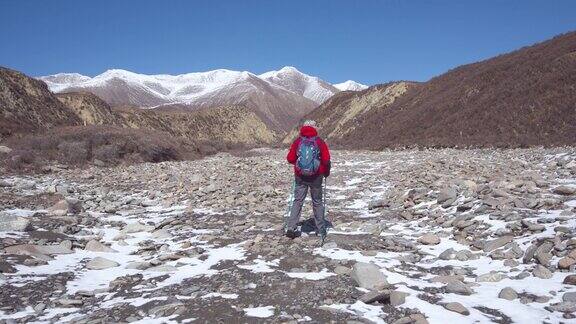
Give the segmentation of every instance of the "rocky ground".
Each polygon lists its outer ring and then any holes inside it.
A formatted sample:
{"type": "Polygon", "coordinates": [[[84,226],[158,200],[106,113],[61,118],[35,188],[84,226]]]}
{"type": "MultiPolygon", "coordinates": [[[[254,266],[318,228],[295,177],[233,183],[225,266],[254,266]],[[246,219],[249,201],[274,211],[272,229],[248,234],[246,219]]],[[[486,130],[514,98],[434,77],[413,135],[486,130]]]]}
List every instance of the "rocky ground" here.
{"type": "MultiPolygon", "coordinates": [[[[0,322],[63,322],[86,323],[119,322],[289,322],[466,323],[555,323],[575,321],[576,309],[576,217],[576,148],[517,150],[438,150],[383,152],[334,152],[332,176],[328,180],[328,218],[335,223],[323,248],[318,246],[318,238],[312,235],[290,240],[281,236],[291,178],[290,168],[284,163],[284,151],[254,150],[240,157],[223,154],[197,161],[152,164],[79,170],[52,166],[45,174],[30,176],[3,174],[0,178],[0,322]]],[[[312,210],[307,206],[303,213],[308,218],[312,210]]]]}

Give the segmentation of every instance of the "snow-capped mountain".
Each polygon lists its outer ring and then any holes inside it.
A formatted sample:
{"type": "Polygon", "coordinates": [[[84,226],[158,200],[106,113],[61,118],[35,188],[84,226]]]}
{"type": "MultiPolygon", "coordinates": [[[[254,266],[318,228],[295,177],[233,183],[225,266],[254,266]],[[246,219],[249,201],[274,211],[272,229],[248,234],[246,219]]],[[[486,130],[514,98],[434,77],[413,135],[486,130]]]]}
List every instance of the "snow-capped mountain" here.
{"type": "Polygon", "coordinates": [[[148,108],[171,105],[183,105],[189,109],[227,105],[243,105],[251,108],[274,129],[287,131],[302,116],[310,111],[340,90],[319,78],[307,75],[292,67],[285,67],[280,70],[268,72],[258,75],[244,71],[236,71],[221,69],[205,72],[190,73],[178,75],[147,75],[114,68],[92,78],[75,73],[62,73],[38,78],[46,82],[51,91],[58,92],[86,91],[93,93],[113,106],[129,105],[148,108]]]}
{"type": "Polygon", "coordinates": [[[295,93],[297,93],[320,104],[339,91],[339,90],[330,84],[316,77],[309,76],[290,66],[287,66],[278,71],[272,71],[261,74],[259,77],[273,84],[277,85],[295,93]]]}
{"type": "Polygon", "coordinates": [[[359,83],[351,80],[346,80],[348,81],[332,85],[336,88],[341,91],[360,91],[368,88],[368,86],[359,83]]]}

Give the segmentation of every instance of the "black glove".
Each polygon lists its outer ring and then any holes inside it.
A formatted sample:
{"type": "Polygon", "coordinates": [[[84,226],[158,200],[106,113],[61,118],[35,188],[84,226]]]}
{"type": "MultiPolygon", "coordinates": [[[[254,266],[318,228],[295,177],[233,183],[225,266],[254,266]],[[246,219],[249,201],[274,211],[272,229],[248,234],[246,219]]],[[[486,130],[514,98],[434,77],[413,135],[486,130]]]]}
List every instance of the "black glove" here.
{"type": "Polygon", "coordinates": [[[331,169],[331,161],[328,161],[326,165],[326,169],[324,175],[326,178],[329,177],[331,169]]]}

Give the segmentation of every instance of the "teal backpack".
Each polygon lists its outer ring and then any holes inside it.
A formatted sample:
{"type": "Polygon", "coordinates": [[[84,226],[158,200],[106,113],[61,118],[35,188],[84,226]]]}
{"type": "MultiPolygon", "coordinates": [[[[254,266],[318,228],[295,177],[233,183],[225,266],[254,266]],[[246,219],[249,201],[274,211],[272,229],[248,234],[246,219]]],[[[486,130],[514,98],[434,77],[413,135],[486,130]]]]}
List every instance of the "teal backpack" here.
{"type": "Polygon", "coordinates": [[[320,152],[317,141],[317,137],[304,137],[304,136],[300,138],[300,142],[297,151],[297,155],[296,168],[301,175],[306,176],[312,176],[317,174],[320,164],[320,152]]]}

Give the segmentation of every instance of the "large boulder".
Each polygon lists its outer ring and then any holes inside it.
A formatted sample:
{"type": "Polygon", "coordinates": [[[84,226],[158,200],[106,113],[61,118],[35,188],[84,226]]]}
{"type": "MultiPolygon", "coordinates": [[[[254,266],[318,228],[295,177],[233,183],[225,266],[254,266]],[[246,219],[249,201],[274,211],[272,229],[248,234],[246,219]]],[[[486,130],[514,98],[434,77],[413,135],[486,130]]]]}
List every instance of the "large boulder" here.
{"type": "Polygon", "coordinates": [[[352,279],[357,283],[360,287],[368,289],[375,289],[382,288],[388,285],[387,279],[385,275],[381,272],[379,267],[373,264],[369,263],[365,263],[359,262],[354,265],[351,274],[352,279]]]}
{"type": "Polygon", "coordinates": [[[51,260],[50,255],[70,254],[74,252],[71,249],[67,244],[49,245],[18,244],[18,245],[9,246],[3,249],[3,253],[8,254],[25,255],[29,255],[45,261],[51,260]]]}
{"type": "Polygon", "coordinates": [[[7,232],[8,231],[28,231],[32,229],[32,226],[30,225],[30,221],[27,217],[18,216],[3,212],[0,212],[0,232],[3,231],[7,232]]]}
{"type": "Polygon", "coordinates": [[[12,149],[6,146],[0,146],[0,154],[8,154],[12,152],[12,149]]]}
{"type": "Polygon", "coordinates": [[[504,246],[513,240],[513,236],[505,236],[489,241],[485,241],[483,244],[483,251],[486,252],[490,252],[504,246]]]}
{"type": "Polygon", "coordinates": [[[137,222],[133,222],[135,223],[130,223],[125,226],[122,230],[122,232],[127,233],[148,232],[152,232],[155,228],[155,226],[147,225],[137,222]]]}
{"type": "Polygon", "coordinates": [[[543,266],[539,264],[538,263],[532,272],[533,276],[543,279],[549,279],[553,277],[553,273],[550,270],[543,266]]]}
{"type": "Polygon", "coordinates": [[[563,281],[563,284],[570,285],[576,285],[576,275],[569,275],[565,277],[563,281]]]}
{"type": "Polygon", "coordinates": [[[445,305],[444,306],[446,309],[466,316],[470,315],[470,313],[468,309],[461,304],[457,302],[452,302],[445,305]]]}
{"type": "Polygon", "coordinates": [[[98,241],[94,240],[90,240],[85,246],[85,250],[95,252],[117,252],[117,251],[105,245],[98,241]]]}
{"type": "Polygon", "coordinates": [[[435,245],[439,244],[441,240],[440,239],[437,235],[431,234],[430,233],[422,236],[418,239],[418,242],[422,244],[429,245],[435,245]]]}
{"type": "Polygon", "coordinates": [[[93,270],[101,270],[119,266],[119,263],[116,262],[102,257],[96,257],[90,261],[86,264],[86,268],[93,270]]]}
{"type": "Polygon", "coordinates": [[[61,200],[51,207],[50,206],[49,211],[53,214],[59,215],[74,214],[79,214],[82,210],[82,202],[75,198],[68,198],[61,200]]]}
{"type": "Polygon", "coordinates": [[[466,284],[460,281],[454,280],[455,281],[451,281],[445,286],[446,292],[451,293],[463,295],[470,295],[474,293],[473,289],[471,288],[466,284]]]}
{"type": "Polygon", "coordinates": [[[576,193],[576,186],[573,186],[561,185],[556,187],[552,189],[552,191],[557,194],[562,195],[572,195],[576,193]]]}
{"type": "Polygon", "coordinates": [[[513,288],[509,287],[504,287],[500,292],[498,296],[500,298],[508,300],[513,300],[519,297],[517,293],[513,288]]]}
{"type": "Polygon", "coordinates": [[[445,205],[450,205],[456,200],[457,196],[457,192],[456,188],[452,187],[451,187],[443,189],[439,193],[437,199],[438,204],[445,205]]]}

